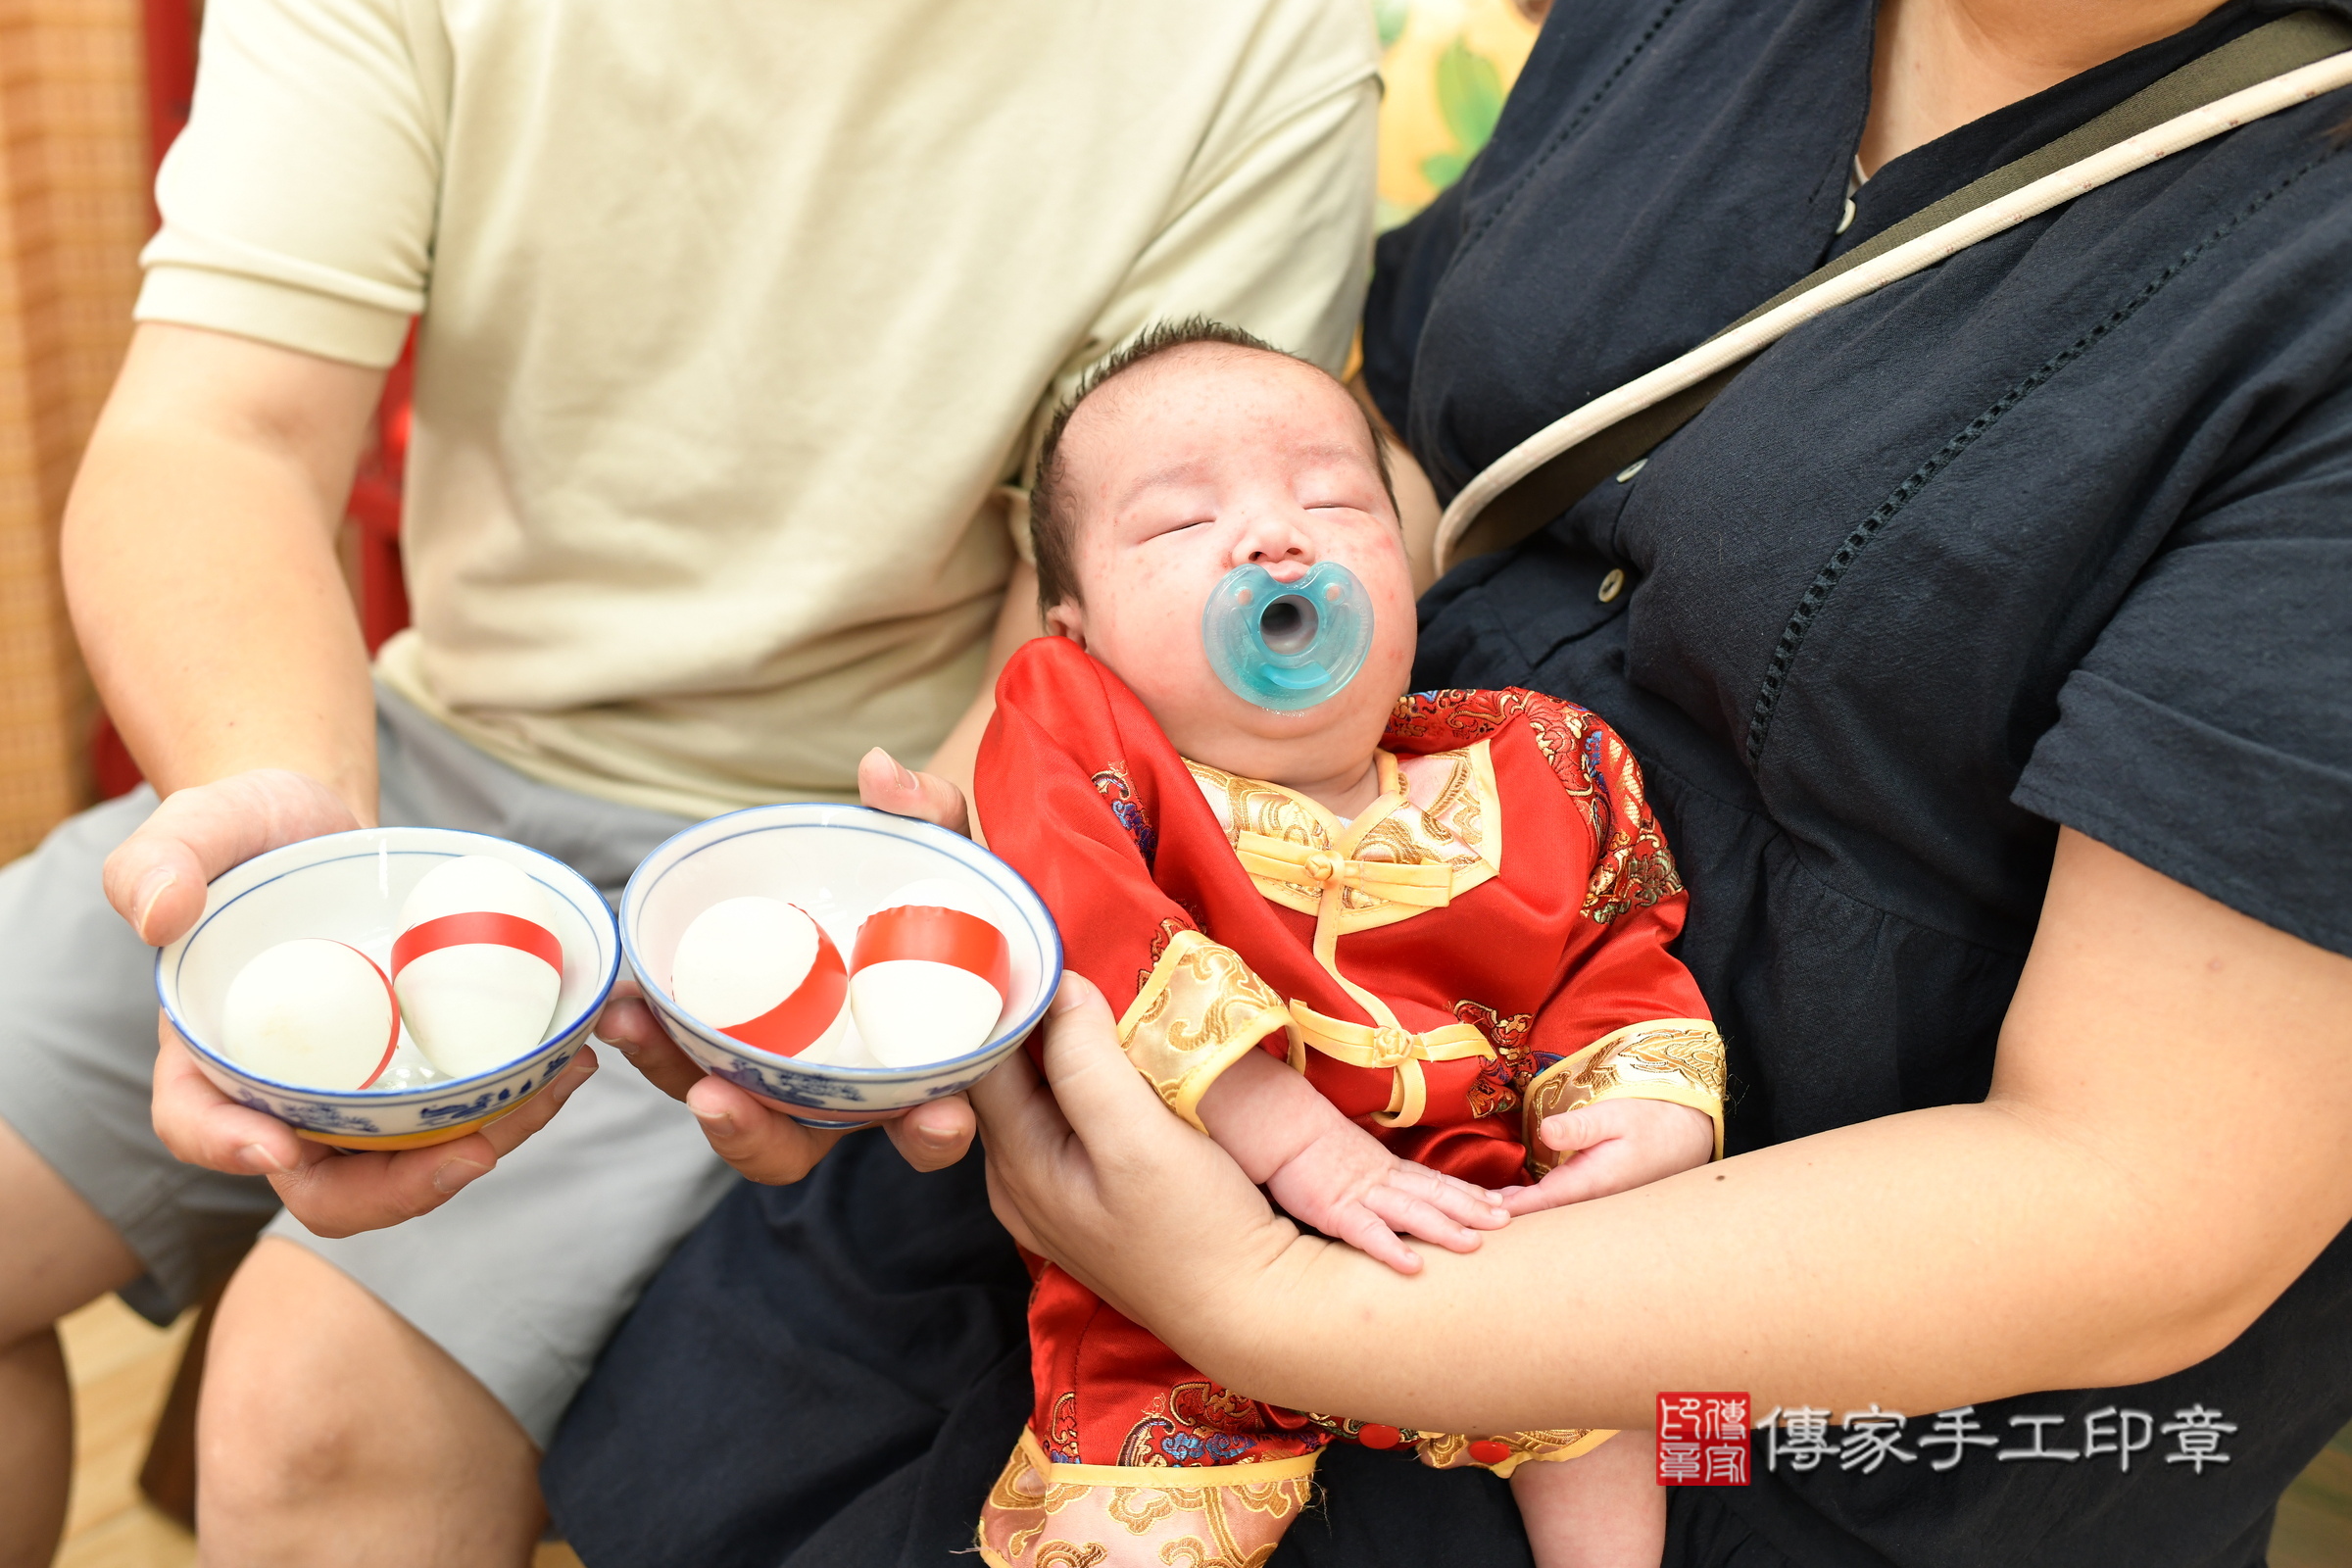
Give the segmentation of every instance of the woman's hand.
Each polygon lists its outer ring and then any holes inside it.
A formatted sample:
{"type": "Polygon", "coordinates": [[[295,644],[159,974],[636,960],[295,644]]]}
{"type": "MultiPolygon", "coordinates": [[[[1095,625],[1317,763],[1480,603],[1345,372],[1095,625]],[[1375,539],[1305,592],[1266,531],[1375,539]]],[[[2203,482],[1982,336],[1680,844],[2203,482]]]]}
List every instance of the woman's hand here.
{"type": "MultiPolygon", "coordinates": [[[[801,1181],[846,1131],[809,1129],[794,1119],[794,1108],[753,1094],[705,1071],[667,1037],[633,982],[623,982],[596,1023],[596,1036],[618,1050],[645,1076],[693,1111],[713,1151],[747,1179],[771,1186],[801,1181]]],[[[968,833],[968,814],[962,791],[943,778],[909,771],[877,747],[862,759],[858,772],[860,802],[867,807],[935,823],[956,833],[968,833]]],[[[827,1113],[827,1119],[859,1120],[882,1125],[910,1166],[930,1171],[957,1162],[967,1151],[975,1128],[970,1103],[957,1094],[905,1111],[864,1118],[827,1113]]]]}
{"type": "Polygon", "coordinates": [[[1126,1316],[1165,1326],[1209,1308],[1225,1319],[1242,1312],[1250,1283],[1297,1256],[1333,1249],[1277,1216],[1244,1171],[1215,1144],[1171,1114],[1122,1053],[1107,1005],[1090,981],[1067,971],[1046,1018],[1043,1079],[1024,1052],[1011,1054],[971,1092],[981,1117],[992,1207],[1022,1246],[1062,1265],[1126,1316]]]}

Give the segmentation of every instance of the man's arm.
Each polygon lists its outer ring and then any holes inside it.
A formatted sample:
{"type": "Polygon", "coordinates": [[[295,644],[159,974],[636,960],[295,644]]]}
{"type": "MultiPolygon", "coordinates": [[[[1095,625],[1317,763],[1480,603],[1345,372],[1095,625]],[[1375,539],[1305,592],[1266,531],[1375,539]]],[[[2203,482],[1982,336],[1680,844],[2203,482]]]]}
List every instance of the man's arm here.
{"type": "Polygon", "coordinates": [[[113,719],[161,795],[259,768],[288,768],[322,782],[358,819],[371,822],[375,808],[373,710],[365,648],[335,552],[335,534],[384,372],[211,331],[153,322],[141,325],[88,447],[68,507],[60,549],[69,602],[85,657],[113,719]]]}
{"type": "Polygon", "coordinates": [[[2352,1217],[2352,960],[2269,928],[2072,830],[2063,831],[2040,928],[2007,1019],[1988,1100],[1891,1116],[1761,1150],[1625,1193],[1519,1219],[1468,1257],[1432,1250],[1409,1281],[1345,1248],[1298,1236],[1204,1138],[1152,1116],[1090,995],[1066,982],[1046,1052],[1053,1097],[1018,1055],[978,1087],[997,1208],[1023,1244],[1056,1260],[1215,1380],[1261,1399],[1441,1431],[1647,1425],[1658,1388],[1746,1388],[1761,1403],[1934,1409],[2045,1389],[2122,1385],[2166,1375],[2219,1351],[2269,1306],[2352,1217]],[[1550,1301],[1580,1326],[1487,1367],[1430,1326],[1525,1298],[1550,1301]],[[1673,1304],[1675,1334],[1655,1334],[1660,1303],[1673,1304]],[[1304,1337],[1287,1327],[1307,1320],[1333,1331],[1304,1337]]]}

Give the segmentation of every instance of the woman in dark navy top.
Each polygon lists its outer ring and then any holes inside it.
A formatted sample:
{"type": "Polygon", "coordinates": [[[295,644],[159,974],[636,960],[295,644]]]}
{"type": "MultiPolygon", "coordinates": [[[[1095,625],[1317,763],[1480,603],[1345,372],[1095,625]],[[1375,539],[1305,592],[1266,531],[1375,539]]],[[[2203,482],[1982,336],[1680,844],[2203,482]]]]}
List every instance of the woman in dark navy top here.
{"type": "MultiPolygon", "coordinates": [[[[1683,949],[1732,1045],[1731,1160],[1638,1192],[1523,1221],[1411,1282],[1287,1238],[1231,1163],[1160,1114],[1090,1006],[1059,1015],[1050,1055],[1076,1141],[1013,1065],[980,1090],[1001,1213],[1221,1382],[1273,1401],[1453,1431],[1644,1422],[1658,1391],[1734,1390],[1838,1421],[1757,1437],[1751,1485],[1673,1494],[1669,1564],[2242,1566],[2261,1562],[2277,1495],[2352,1410],[2352,92],[2336,92],[2177,154],[1812,321],[1767,351],[1691,423],[1517,549],[1462,564],[1425,599],[1421,684],[1540,687],[1598,710],[1637,749],[1693,899],[1683,949]]],[[[2258,0],[1561,0],[1484,155],[1432,210],[1383,241],[1365,333],[1365,385],[1444,496],[1564,412],[1672,359],[1824,262],[2291,7],[2258,0]]],[[[1018,1268],[972,1221],[975,1171],[919,1177],[853,1141],[800,1187],[730,1200],[679,1253],[582,1396],[548,1466],[550,1499],[590,1561],[929,1562],[955,1543],[1023,1408],[1018,1268]],[[668,1503],[631,1485],[654,1451],[677,1470],[668,1503]]],[[[1342,1449],[1329,1467],[1330,1504],[1283,1544],[1280,1564],[1524,1563],[1526,1548],[1500,1488],[1342,1449]]]]}
{"type": "MultiPolygon", "coordinates": [[[[1636,749],[1692,896],[1683,948],[1732,1047],[1732,1148],[1761,1162],[1745,1203],[1740,1160],[1637,1197],[1679,1247],[1716,1255],[1645,1272],[1691,1294],[1642,1301],[1604,1202],[1550,1233],[1544,1262],[1497,1242],[1449,1272],[1481,1300],[1552,1276],[1595,1345],[1516,1358],[1563,1379],[1549,1403],[1506,1396],[1512,1363],[1446,1376],[1442,1350],[1339,1356],[1196,1327],[1197,1365],[1260,1396],[1428,1422],[1626,1421],[1643,1391],[1749,1387],[1761,1404],[1904,1412],[1899,1455],[1839,1446],[1797,1469],[1787,1430],[1756,1442],[1753,1485],[1679,1495],[1671,1562],[2258,1564],[2278,1494],[2352,1412],[2352,222],[2351,93],[2336,92],[2174,156],[1810,322],[1769,350],[1693,421],[1521,547],[1460,565],[1426,597],[1418,686],[1534,686],[1596,709],[1636,749]],[[2220,1421],[2227,1467],[2184,1458],[2220,1421]]],[[[1365,384],[1445,498],[1547,421],[1677,356],[1847,247],[2078,125],[2289,4],[2043,6],[2026,28],[2180,30],[1946,130],[1914,84],[1911,125],[1873,121],[1874,10],[1853,0],[1631,0],[1556,7],[1489,148],[1458,186],[1381,245],[1365,334],[1365,384]],[[1846,206],[1857,150],[1874,170],[1846,206]]],[[[1122,1210],[1127,1245],[1104,1250],[1042,1187],[1031,1218],[1120,1299],[1152,1302],[1149,1221],[1122,1210]]],[[[1424,1321],[1414,1294],[1350,1276],[1323,1311],[1424,1321]]],[[[2024,8],[1945,2],[1885,12],[1915,29],[2024,8]]],[[[1899,28],[1880,50],[1880,95],[1907,62],[1899,28]]],[[[1273,1286],[1250,1309],[1278,1322],[1290,1298],[1273,1286]]]]}

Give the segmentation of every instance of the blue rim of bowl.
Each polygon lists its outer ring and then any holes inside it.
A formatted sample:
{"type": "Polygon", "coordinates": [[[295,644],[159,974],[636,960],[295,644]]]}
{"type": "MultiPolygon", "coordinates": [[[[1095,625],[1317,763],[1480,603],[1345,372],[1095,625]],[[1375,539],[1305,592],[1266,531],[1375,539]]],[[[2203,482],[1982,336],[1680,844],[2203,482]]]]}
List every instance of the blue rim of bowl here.
{"type": "MultiPolygon", "coordinates": [[[[969,838],[920,819],[853,805],[826,803],[778,803],[737,809],[697,823],[664,840],[643,858],[624,889],[619,911],[619,941],[639,985],[699,1030],[728,1042],[727,1049],[816,1076],[840,1074],[846,1081],[876,1084],[918,1081],[959,1065],[970,1064],[1026,1037],[1042,1018],[1058,989],[1065,952],[1057,926],[1035,889],[1011,866],[969,838]],[[739,817],[822,811],[883,818],[896,825],[886,829],[842,822],[798,824],[934,841],[933,847],[961,863],[974,853],[994,861],[1043,915],[1051,946],[1051,959],[1042,972],[1055,978],[1032,1009],[1008,1030],[993,1033],[985,1044],[963,1054],[910,1068],[869,1067],[804,1062],[747,1045],[690,1012],[649,975],[634,942],[634,914],[642,896],[639,878],[645,867],[679,841],[739,817]]],[[[749,833],[769,829],[748,826],[741,831],[714,837],[695,854],[749,833]]]]}
{"type": "MultiPolygon", "coordinates": [[[[417,831],[499,844],[543,860],[588,890],[613,935],[600,986],[587,1005],[526,1052],[498,1066],[467,1076],[398,1090],[335,1090],[284,1082],[264,1075],[226,1057],[197,1039],[173,1004],[164,983],[165,951],[159,949],[153,970],[158,1003],[175,1032],[191,1051],[243,1080],[283,1093],[362,1105],[391,1107],[461,1095],[465,1088],[503,1076],[531,1056],[564,1041],[589,1024],[604,1005],[617,980],[622,950],[618,923],[601,892],[572,866],[532,847],[466,830],[403,825],[390,828],[356,829],[298,841],[253,858],[355,837],[405,831],[417,831]]],[[[241,892],[218,909],[207,912],[176,942],[184,962],[186,942],[234,904],[278,880],[313,866],[347,858],[373,858],[378,852],[372,849],[360,856],[334,856],[276,872],[241,892]]],[[[224,877],[254,862],[250,859],[220,874],[224,877]]],[[[420,849],[395,851],[402,854],[432,853],[420,849]]]]}

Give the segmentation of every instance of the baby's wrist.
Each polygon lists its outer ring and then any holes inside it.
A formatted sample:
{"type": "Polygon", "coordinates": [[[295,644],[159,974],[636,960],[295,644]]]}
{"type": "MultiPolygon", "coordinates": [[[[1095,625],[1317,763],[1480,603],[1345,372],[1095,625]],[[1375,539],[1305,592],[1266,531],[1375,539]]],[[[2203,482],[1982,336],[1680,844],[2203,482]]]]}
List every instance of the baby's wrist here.
{"type": "Polygon", "coordinates": [[[1329,1104],[1298,1074],[1262,1051],[1254,1051],[1226,1069],[1201,1098],[1197,1108],[1210,1137],[1239,1163],[1251,1181],[1263,1185],[1313,1143],[1318,1131],[1312,1109],[1329,1104]]]}

